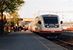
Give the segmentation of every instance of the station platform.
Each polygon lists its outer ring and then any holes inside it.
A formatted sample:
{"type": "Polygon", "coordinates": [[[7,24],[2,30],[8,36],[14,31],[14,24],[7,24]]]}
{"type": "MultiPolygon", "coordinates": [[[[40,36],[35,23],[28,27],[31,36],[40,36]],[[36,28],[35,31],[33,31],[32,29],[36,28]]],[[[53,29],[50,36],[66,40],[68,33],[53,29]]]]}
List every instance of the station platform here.
{"type": "Polygon", "coordinates": [[[67,50],[67,49],[59,45],[58,45],[51,41],[44,38],[40,36],[35,34],[36,33],[31,33],[31,35],[27,34],[26,36],[26,33],[20,32],[20,35],[17,31],[16,35],[14,32],[12,35],[12,33],[9,35],[5,37],[0,37],[0,50],[67,50]],[[17,33],[18,33],[18,34],[17,35],[17,33]]]}

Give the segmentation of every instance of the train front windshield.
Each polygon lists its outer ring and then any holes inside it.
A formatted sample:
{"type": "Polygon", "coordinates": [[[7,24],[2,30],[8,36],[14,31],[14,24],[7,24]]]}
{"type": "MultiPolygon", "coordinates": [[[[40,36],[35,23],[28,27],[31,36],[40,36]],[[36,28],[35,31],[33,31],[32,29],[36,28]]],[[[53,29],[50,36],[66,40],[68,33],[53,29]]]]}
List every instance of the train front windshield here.
{"type": "Polygon", "coordinates": [[[58,17],[57,16],[51,17],[50,18],[47,14],[47,16],[43,17],[44,23],[47,24],[58,24],[58,17]]]}

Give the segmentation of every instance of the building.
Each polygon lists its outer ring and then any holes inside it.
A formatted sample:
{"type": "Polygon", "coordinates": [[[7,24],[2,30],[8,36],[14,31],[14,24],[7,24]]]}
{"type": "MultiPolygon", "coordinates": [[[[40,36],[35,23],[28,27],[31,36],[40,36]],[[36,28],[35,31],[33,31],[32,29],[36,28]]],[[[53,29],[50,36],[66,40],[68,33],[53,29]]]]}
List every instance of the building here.
{"type": "Polygon", "coordinates": [[[30,23],[31,21],[32,23],[33,18],[23,18],[23,20],[20,20],[19,23],[20,26],[24,26],[30,23]]]}

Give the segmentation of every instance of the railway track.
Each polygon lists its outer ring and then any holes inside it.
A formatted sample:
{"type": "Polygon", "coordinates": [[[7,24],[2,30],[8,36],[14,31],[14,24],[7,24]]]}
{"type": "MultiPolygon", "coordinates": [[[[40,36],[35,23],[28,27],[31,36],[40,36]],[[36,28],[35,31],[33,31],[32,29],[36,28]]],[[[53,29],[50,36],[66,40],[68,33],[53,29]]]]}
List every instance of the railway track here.
{"type": "Polygon", "coordinates": [[[59,39],[57,40],[68,45],[73,46],[73,39],[65,40],[61,40],[59,39]]]}
{"type": "Polygon", "coordinates": [[[58,37],[52,36],[46,36],[48,37],[41,35],[39,35],[57,44],[68,49],[69,50],[73,50],[73,37],[72,36],[62,35],[58,37]]]}
{"type": "MultiPolygon", "coordinates": [[[[55,43],[68,49],[69,50],[73,50],[73,37],[68,37],[66,38],[61,38],[49,39],[50,40],[55,43]]],[[[63,35],[63,37],[64,37],[64,36],[63,35]]]]}

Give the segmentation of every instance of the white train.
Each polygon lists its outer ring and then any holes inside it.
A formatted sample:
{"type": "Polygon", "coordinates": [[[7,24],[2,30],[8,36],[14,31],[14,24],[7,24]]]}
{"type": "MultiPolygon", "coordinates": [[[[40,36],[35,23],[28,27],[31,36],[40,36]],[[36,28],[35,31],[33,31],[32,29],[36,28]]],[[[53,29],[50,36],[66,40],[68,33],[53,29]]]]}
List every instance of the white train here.
{"type": "Polygon", "coordinates": [[[28,29],[31,31],[39,33],[50,34],[58,35],[62,33],[63,31],[63,29],[61,25],[62,24],[62,20],[61,22],[58,15],[49,14],[45,14],[47,15],[41,15],[36,17],[33,21],[33,22],[30,23],[28,29]]]}

